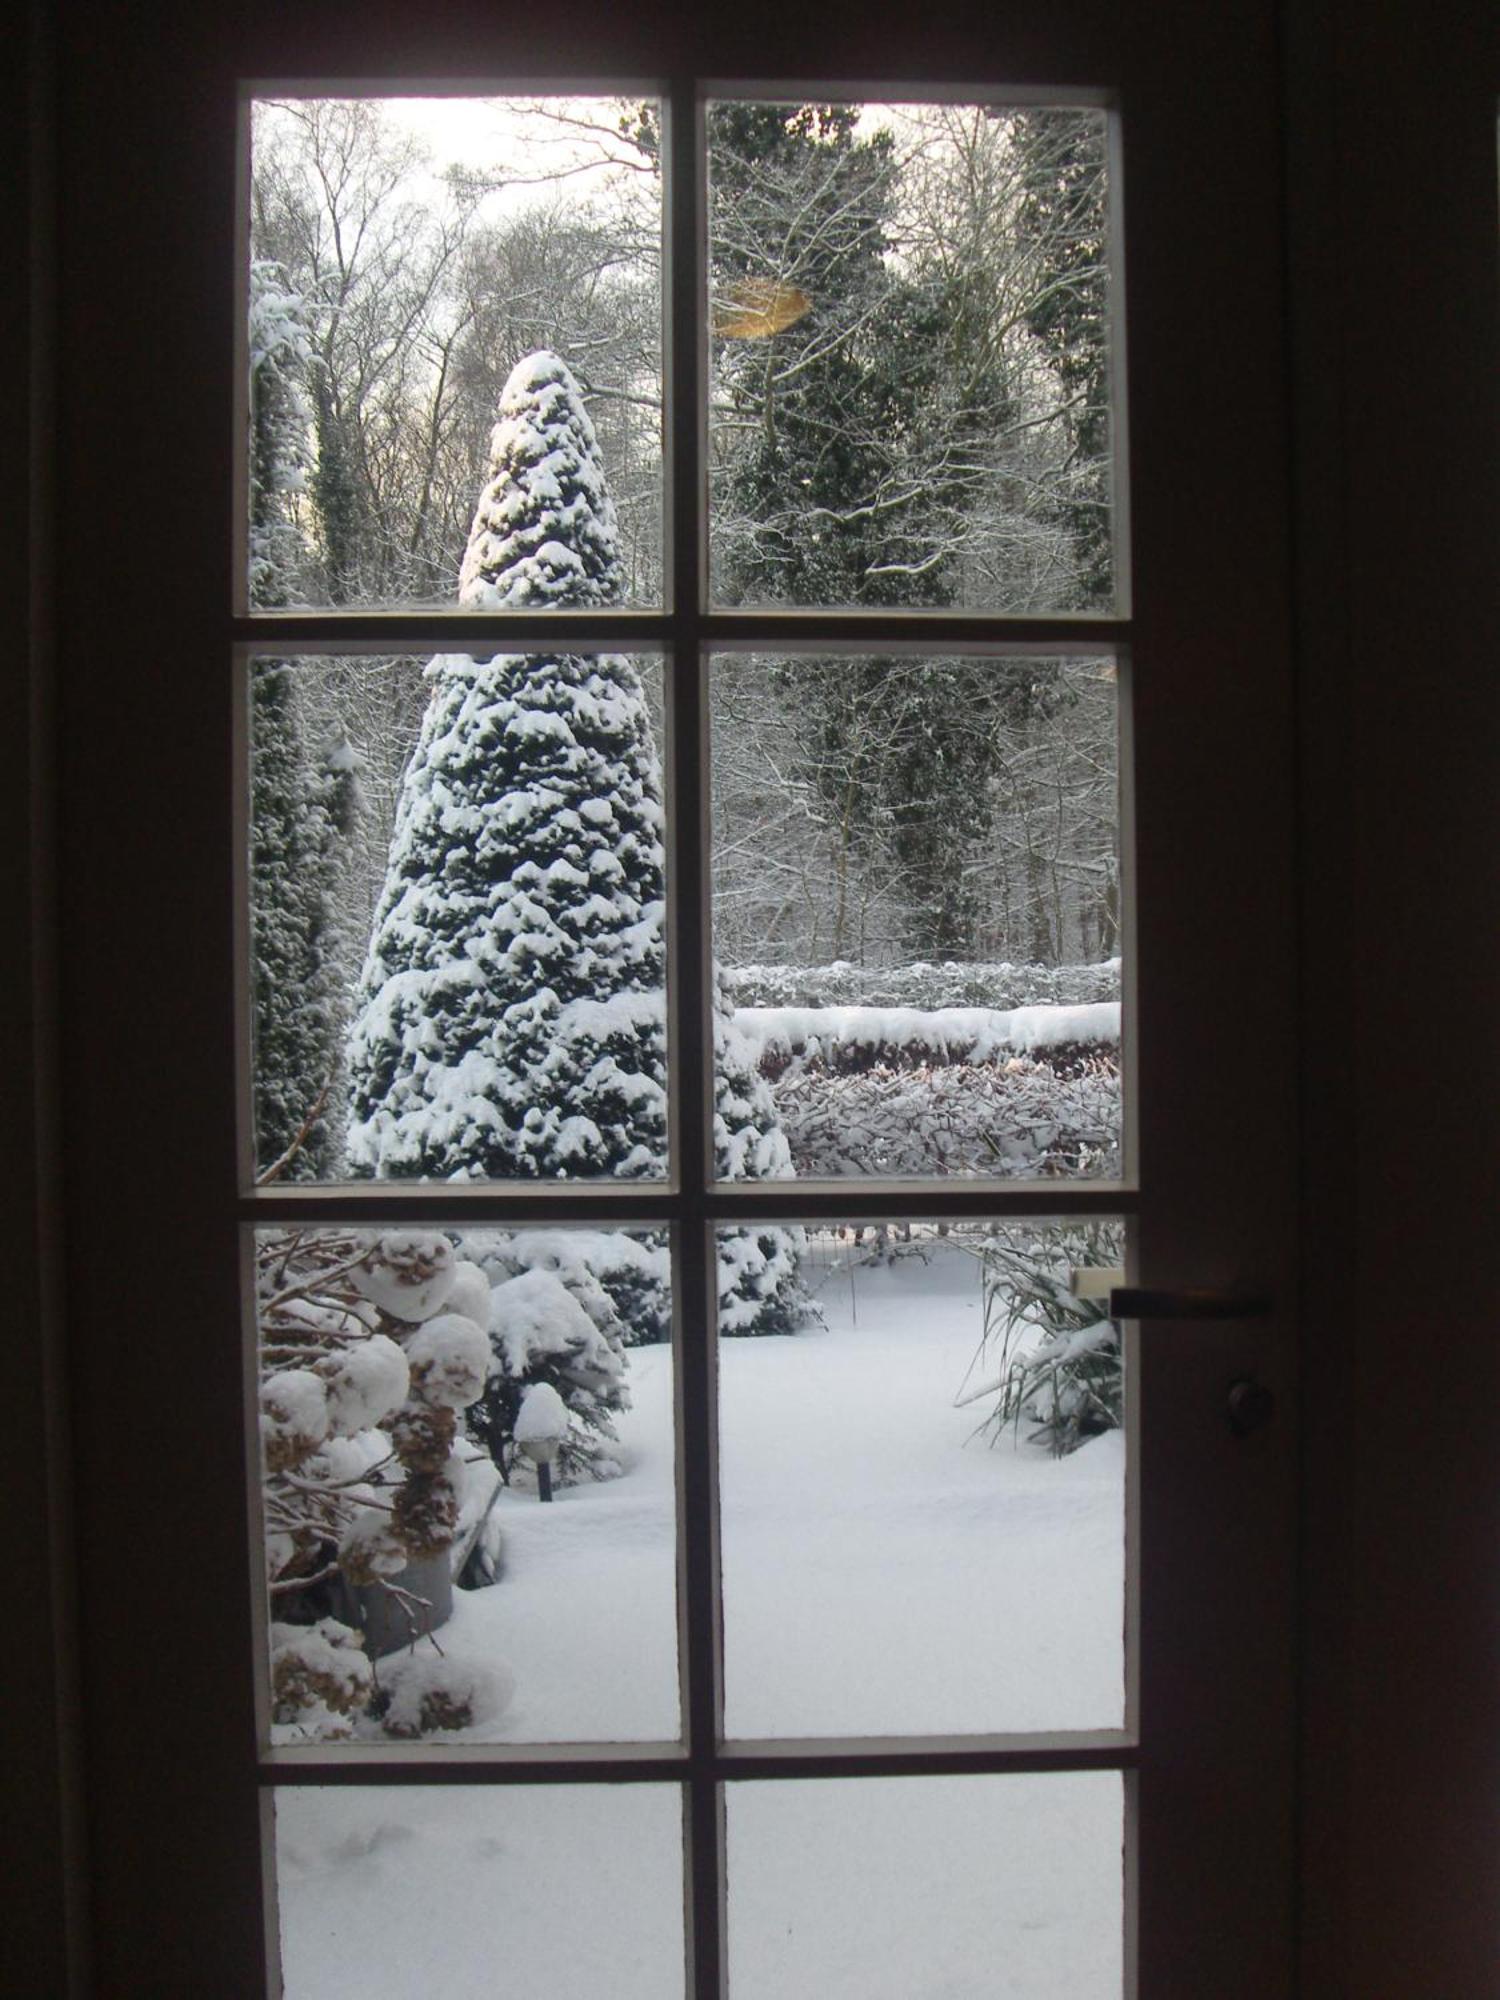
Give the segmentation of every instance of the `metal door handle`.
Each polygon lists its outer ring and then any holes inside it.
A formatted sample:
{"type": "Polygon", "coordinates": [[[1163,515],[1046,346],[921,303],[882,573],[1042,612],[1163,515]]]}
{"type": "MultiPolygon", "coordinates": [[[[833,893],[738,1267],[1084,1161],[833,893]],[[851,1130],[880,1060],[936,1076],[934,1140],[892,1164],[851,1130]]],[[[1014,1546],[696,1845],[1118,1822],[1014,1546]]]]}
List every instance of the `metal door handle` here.
{"type": "Polygon", "coordinates": [[[1116,1286],[1109,1290],[1109,1317],[1116,1320],[1163,1319],[1220,1320],[1270,1316],[1273,1301],[1266,1295],[1205,1289],[1161,1289],[1146,1287],[1116,1286]]]}

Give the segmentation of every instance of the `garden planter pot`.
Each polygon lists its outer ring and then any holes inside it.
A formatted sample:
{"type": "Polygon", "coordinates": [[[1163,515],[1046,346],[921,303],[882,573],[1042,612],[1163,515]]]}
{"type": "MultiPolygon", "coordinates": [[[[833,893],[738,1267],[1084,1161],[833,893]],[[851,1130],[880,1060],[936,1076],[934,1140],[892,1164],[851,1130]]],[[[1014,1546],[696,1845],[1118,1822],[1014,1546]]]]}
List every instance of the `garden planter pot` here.
{"type": "Polygon", "coordinates": [[[335,1614],[362,1633],[366,1653],[374,1660],[403,1649],[446,1623],[453,1610],[453,1589],[449,1550],[413,1561],[391,1581],[394,1590],[377,1584],[358,1587],[340,1585],[341,1606],[335,1614]]]}

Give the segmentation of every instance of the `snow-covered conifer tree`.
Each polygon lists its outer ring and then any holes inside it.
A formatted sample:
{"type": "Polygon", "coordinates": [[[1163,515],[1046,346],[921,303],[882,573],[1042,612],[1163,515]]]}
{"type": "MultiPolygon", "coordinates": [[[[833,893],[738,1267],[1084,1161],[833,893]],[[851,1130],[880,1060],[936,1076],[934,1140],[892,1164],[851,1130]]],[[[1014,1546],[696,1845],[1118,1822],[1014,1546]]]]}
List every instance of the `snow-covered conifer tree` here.
{"type": "MultiPolygon", "coordinates": [[[[312,1178],[330,1171],[337,1143],[336,1080],[342,1058],[342,1003],[336,966],[342,867],[357,808],[352,754],[341,744],[320,761],[310,752],[298,705],[295,670],[283,660],[256,660],[251,675],[251,887],[257,1160],[281,1178],[312,1178]]],[[[251,269],[250,324],[251,405],[250,596],[257,608],[276,608],[296,600],[305,552],[294,509],[306,473],[309,408],[305,391],[312,349],[300,298],[288,290],[277,266],[259,261],[251,269]]]]}
{"type": "MultiPolygon", "coordinates": [[[[351,1036],[349,1161],[356,1174],[452,1179],[662,1176],[666,1167],[665,961],[661,781],[646,703],[634,665],[616,654],[536,653],[486,660],[442,655],[428,669],[434,686],[418,747],[408,769],[351,1036]]],[[[616,525],[590,420],[573,377],[559,357],[543,351],[520,362],[503,388],[487,473],[462,570],[460,599],[468,608],[601,607],[620,602],[623,586],[616,525]]],[[[731,1091],[720,1108],[725,1159],[746,1172],[787,1170],[768,1095],[731,1091]]],[[[668,1313],[665,1262],[655,1286],[632,1286],[630,1333],[635,1340],[663,1337],[668,1313]]],[[[768,1318],[791,1287],[793,1256],[788,1245],[785,1282],[767,1290],[761,1308],[768,1318]]]]}
{"type": "Polygon", "coordinates": [[[309,440],[312,411],[307,385],[314,351],[303,298],[289,287],[280,265],[259,259],[251,264],[248,315],[251,420],[250,457],[249,589],[252,602],[260,609],[282,606],[298,598],[306,551],[296,520],[297,498],[307,486],[311,457],[309,440]]]}

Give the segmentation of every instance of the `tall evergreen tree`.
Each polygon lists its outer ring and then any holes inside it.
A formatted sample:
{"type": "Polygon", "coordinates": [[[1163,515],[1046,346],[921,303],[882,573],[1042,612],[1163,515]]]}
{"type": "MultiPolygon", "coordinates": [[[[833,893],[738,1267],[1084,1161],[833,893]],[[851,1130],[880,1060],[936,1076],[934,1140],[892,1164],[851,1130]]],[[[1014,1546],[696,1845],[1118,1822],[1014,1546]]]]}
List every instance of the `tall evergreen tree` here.
{"type": "MultiPolygon", "coordinates": [[[[350,1042],[350,1165],[361,1174],[455,1179],[661,1176],[666,1168],[665,957],[660,773],[638,673],[621,655],[538,654],[434,659],[432,697],[404,788],[350,1042]]],[[[460,601],[471,607],[601,607],[620,602],[623,587],[616,526],[591,423],[571,374],[558,356],[541,351],[518,364],[502,392],[488,471],[463,564],[460,601]]],[[[719,1098],[726,1161],[743,1173],[786,1170],[787,1154],[765,1086],[737,1070],[719,1098]]],[[[734,1271],[732,1298],[755,1303],[744,1332],[787,1319],[794,1276],[791,1248],[770,1241],[734,1271]]],[[[668,1321],[664,1270],[654,1298],[634,1282],[630,1305],[636,1337],[660,1337],[668,1321]]]]}
{"type": "MultiPolygon", "coordinates": [[[[711,242],[715,284],[722,300],[790,293],[805,310],[782,331],[723,315],[716,371],[730,442],[715,472],[714,588],[725,600],[821,607],[942,607],[965,596],[967,529],[994,493],[1002,439],[1015,413],[1002,355],[980,335],[971,274],[895,273],[889,261],[899,176],[890,135],[857,136],[857,107],[730,103],[710,108],[711,242]]],[[[779,670],[788,699],[806,719],[805,765],[844,847],[837,864],[880,867],[895,876],[908,913],[904,947],[916,956],[972,957],[979,902],[966,867],[990,831],[996,726],[1031,709],[1047,676],[1000,662],[872,660],[785,662],[779,670]]]]}
{"type": "Polygon", "coordinates": [[[313,364],[313,344],[304,300],[289,284],[282,268],[268,259],[251,263],[248,314],[251,425],[250,452],[249,593],[255,607],[273,610],[298,598],[306,552],[296,517],[297,500],[307,487],[311,461],[309,430],[312,419],[308,383],[313,364]]]}
{"type": "Polygon", "coordinates": [[[1070,441],[1071,491],[1061,507],[1075,543],[1082,601],[1091,606],[1107,605],[1113,598],[1111,527],[1107,229],[1106,120],[1101,112],[1050,108],[1025,111],[1015,117],[1014,141],[1021,164],[1022,197],[1017,218],[1018,236],[1037,258],[1040,271],[1026,319],[1069,399],[1063,419],[1070,441]]]}
{"type": "MultiPolygon", "coordinates": [[[[308,751],[298,706],[295,671],[285,660],[256,660],[251,677],[251,903],[256,1152],[259,1166],[287,1179],[315,1178],[331,1171],[337,1143],[336,1087],[342,1054],[342,1010],[336,966],[342,860],[356,809],[353,760],[341,744],[320,763],[308,751]]],[[[250,595],[257,608],[276,608],[296,600],[306,553],[294,511],[308,467],[308,374],[312,353],[303,307],[276,266],[258,261],[251,272],[250,595]]]]}

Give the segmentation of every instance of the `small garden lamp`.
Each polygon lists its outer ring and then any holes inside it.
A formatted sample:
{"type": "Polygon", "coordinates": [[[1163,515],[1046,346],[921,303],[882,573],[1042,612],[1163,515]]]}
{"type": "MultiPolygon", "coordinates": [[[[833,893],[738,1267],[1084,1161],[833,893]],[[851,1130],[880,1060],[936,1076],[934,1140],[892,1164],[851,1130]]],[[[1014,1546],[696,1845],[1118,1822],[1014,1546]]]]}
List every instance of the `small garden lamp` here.
{"type": "Polygon", "coordinates": [[[522,1398],[515,1425],[514,1438],[519,1449],[536,1465],[539,1499],[549,1503],[552,1498],[552,1466],[568,1430],[568,1410],[557,1390],[548,1383],[536,1383],[527,1388],[522,1398]]]}

